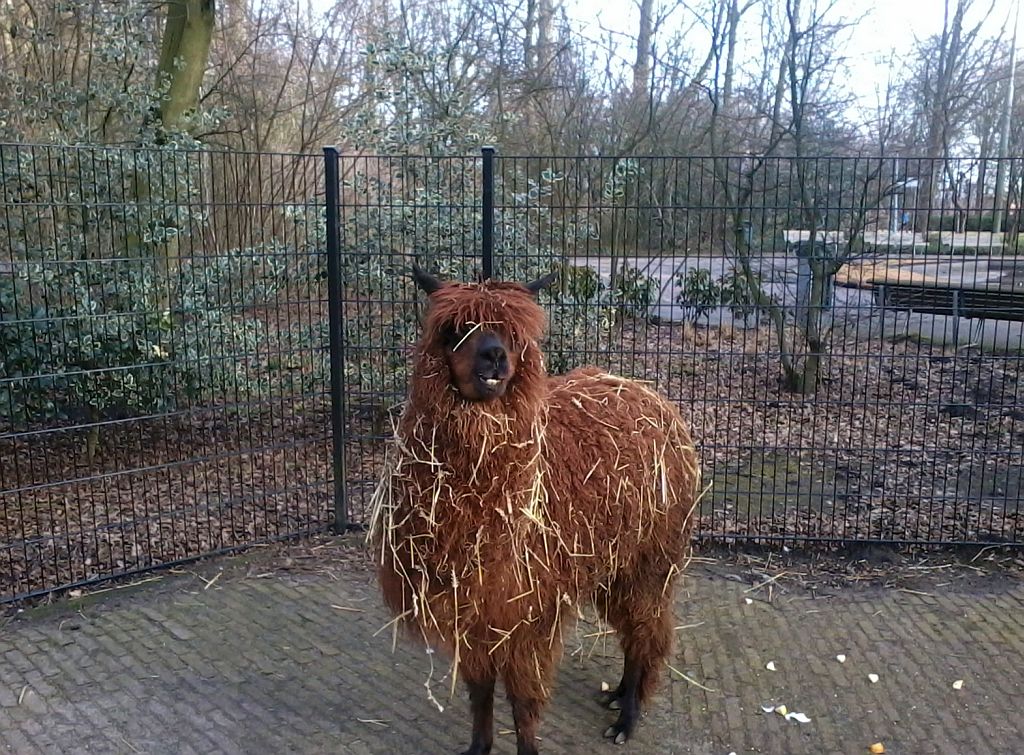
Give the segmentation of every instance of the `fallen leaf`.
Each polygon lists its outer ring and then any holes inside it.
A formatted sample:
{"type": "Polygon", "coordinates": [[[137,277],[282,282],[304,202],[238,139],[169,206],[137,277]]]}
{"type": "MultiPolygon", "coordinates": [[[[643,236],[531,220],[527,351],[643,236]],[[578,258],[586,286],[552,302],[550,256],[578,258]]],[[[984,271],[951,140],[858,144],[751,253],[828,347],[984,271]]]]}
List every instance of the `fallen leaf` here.
{"type": "Polygon", "coordinates": [[[766,664],[766,669],[770,671],[777,671],[774,661],[771,661],[766,664]]]}
{"type": "Polygon", "coordinates": [[[770,713],[775,712],[776,706],[772,704],[761,704],[761,708],[764,713],[770,713]]]}
{"type": "Polygon", "coordinates": [[[840,663],[845,663],[846,661],[846,655],[842,654],[840,654],[836,656],[836,660],[840,663]]]}
{"type": "Polygon", "coordinates": [[[784,705],[780,705],[775,708],[775,712],[780,715],[785,716],[789,712],[787,707],[784,705]]]}
{"type": "Polygon", "coordinates": [[[602,692],[608,692],[610,688],[608,683],[604,681],[602,681],[600,687],[602,692]]]}
{"type": "Polygon", "coordinates": [[[748,605],[752,604],[754,602],[752,598],[746,597],[745,599],[745,603],[748,605]]]}
{"type": "Polygon", "coordinates": [[[785,719],[788,721],[793,720],[799,723],[808,723],[812,720],[803,713],[797,712],[793,712],[785,715],[785,719]]]}
{"type": "Polygon", "coordinates": [[[870,744],[869,751],[876,755],[882,755],[885,751],[884,743],[878,742],[871,745],[870,744]]]}
{"type": "Polygon", "coordinates": [[[962,679],[959,679],[953,682],[952,686],[954,690],[958,690],[962,689],[964,682],[962,679]]]}
{"type": "Polygon", "coordinates": [[[871,683],[876,683],[879,681],[879,677],[877,674],[871,673],[872,674],[868,674],[868,678],[871,683]]]}

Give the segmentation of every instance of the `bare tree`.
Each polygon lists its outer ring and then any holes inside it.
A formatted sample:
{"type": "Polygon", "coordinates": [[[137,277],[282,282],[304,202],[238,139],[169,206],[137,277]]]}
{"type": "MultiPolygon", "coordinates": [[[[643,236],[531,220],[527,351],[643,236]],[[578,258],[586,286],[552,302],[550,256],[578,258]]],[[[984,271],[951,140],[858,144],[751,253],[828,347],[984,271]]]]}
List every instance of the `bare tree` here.
{"type": "Polygon", "coordinates": [[[224,13],[221,32],[215,40],[212,55],[216,73],[202,99],[203,105],[228,113],[217,129],[201,134],[206,141],[251,151],[274,150],[309,151],[328,141],[336,141],[347,117],[353,112],[361,95],[360,69],[364,61],[360,49],[365,39],[360,25],[369,23],[355,3],[337,3],[320,16],[308,0],[268,0],[254,7],[246,0],[223,3],[224,13]]]}
{"type": "Polygon", "coordinates": [[[932,210],[941,200],[936,196],[941,176],[949,172],[946,160],[953,156],[977,108],[976,93],[985,81],[997,40],[984,37],[984,26],[993,9],[995,0],[944,0],[942,32],[918,42],[909,63],[901,94],[905,114],[908,147],[922,149],[927,160],[922,162],[919,195],[927,205],[916,216],[915,225],[920,232],[927,231],[932,210]]]}
{"type": "MultiPolygon", "coordinates": [[[[712,168],[727,211],[722,230],[725,250],[744,277],[758,307],[769,314],[779,345],[785,387],[809,395],[817,389],[827,357],[830,329],[827,317],[834,274],[862,250],[859,243],[869,218],[892,189],[883,179],[884,162],[862,170],[858,189],[843,203],[828,195],[831,190],[805,159],[831,107],[845,103],[842,93],[833,91],[835,67],[841,62],[836,50],[849,23],[836,18],[836,2],[821,4],[814,0],[785,0],[783,17],[766,25],[780,32],[781,54],[776,63],[766,55],[762,82],[774,81],[774,92],[761,100],[769,107],[767,137],[754,152],[753,131],[747,131],[747,156],[732,156],[716,150],[712,168]],[[810,276],[806,299],[793,307],[769,293],[762,282],[749,212],[759,192],[763,201],[768,191],[768,206],[775,207],[786,198],[791,202],[802,226],[810,232],[809,242],[803,247],[810,276]],[[850,238],[843,247],[828,240],[826,225],[846,223],[850,238]],[[841,205],[856,207],[846,218],[829,217],[828,207],[841,205]]],[[[712,122],[713,144],[722,145],[719,129],[724,86],[713,89],[716,107],[712,122]]],[[[723,50],[728,50],[728,30],[734,16],[730,7],[723,15],[720,39],[723,50]]],[[[774,239],[767,239],[767,249],[774,249],[774,239]]]]}

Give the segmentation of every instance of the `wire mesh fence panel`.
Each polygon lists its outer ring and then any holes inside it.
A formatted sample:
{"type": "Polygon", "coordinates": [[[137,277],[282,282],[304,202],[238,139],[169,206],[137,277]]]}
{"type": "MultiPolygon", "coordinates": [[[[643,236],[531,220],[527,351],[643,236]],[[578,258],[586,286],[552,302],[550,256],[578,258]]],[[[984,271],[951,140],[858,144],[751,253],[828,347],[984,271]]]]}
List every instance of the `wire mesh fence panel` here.
{"type": "Polygon", "coordinates": [[[327,398],[322,159],[315,155],[264,154],[0,145],[0,601],[133,572],[243,545],[316,530],[330,524],[330,445],[327,398]]]}
{"type": "MultiPolygon", "coordinates": [[[[560,373],[586,363],[652,382],[684,408],[695,429],[708,486],[701,502],[700,533],[713,539],[917,543],[1020,543],[1024,412],[1020,381],[1024,303],[1020,202],[1023,161],[1002,161],[1010,190],[993,197],[997,161],[868,158],[634,157],[498,156],[494,172],[494,276],[523,281],[558,266],[559,283],[541,296],[551,318],[545,349],[549,371],[560,373]]],[[[348,207],[346,254],[366,269],[349,277],[345,288],[350,395],[349,486],[354,517],[364,516],[380,463],[380,445],[405,394],[407,350],[416,339],[415,292],[406,275],[414,257],[444,277],[470,281],[479,270],[479,160],[360,158],[351,163],[352,188],[372,172],[376,188],[356,191],[348,207]]]]}
{"type": "Polygon", "coordinates": [[[1020,210],[1024,161],[842,158],[498,156],[492,164],[480,157],[336,156],[337,182],[327,188],[324,156],[0,144],[0,601],[327,527],[339,509],[351,525],[365,525],[387,438],[403,402],[423,301],[408,275],[413,260],[443,278],[474,281],[485,268],[483,245],[493,243],[493,276],[523,281],[558,267],[558,283],[540,295],[551,319],[544,353],[553,374],[592,364],[653,383],[685,409],[700,445],[707,488],[701,500],[700,533],[711,538],[833,542],[1020,543],[1024,408],[1020,385],[1024,283],[1020,210]],[[331,438],[327,248],[334,248],[336,411],[335,439],[331,438]],[[491,234],[482,229],[485,196],[494,198],[491,234]],[[336,442],[341,480],[335,497],[331,455],[336,442]]]}
{"type": "Polygon", "coordinates": [[[340,247],[343,311],[345,434],[346,488],[352,525],[367,523],[369,499],[378,479],[383,458],[383,442],[389,437],[406,392],[408,359],[418,335],[420,306],[410,272],[413,261],[449,279],[476,280],[481,274],[482,163],[479,158],[369,157],[341,157],[339,161],[340,197],[340,247]]]}

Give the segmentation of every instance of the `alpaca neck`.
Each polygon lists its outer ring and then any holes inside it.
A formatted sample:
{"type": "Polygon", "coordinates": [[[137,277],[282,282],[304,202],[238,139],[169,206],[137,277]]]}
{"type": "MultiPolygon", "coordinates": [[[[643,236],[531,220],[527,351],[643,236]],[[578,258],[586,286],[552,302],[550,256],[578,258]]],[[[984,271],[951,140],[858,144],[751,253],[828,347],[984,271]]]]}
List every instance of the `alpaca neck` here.
{"type": "Polygon", "coordinates": [[[544,374],[526,370],[518,372],[504,397],[488,402],[472,402],[464,400],[450,384],[446,375],[426,365],[427,369],[414,371],[412,393],[399,431],[407,442],[430,453],[432,458],[458,479],[467,482],[480,492],[490,489],[498,481],[508,484],[517,484],[517,480],[534,473],[539,453],[539,442],[546,419],[543,409],[545,402],[544,374]]]}

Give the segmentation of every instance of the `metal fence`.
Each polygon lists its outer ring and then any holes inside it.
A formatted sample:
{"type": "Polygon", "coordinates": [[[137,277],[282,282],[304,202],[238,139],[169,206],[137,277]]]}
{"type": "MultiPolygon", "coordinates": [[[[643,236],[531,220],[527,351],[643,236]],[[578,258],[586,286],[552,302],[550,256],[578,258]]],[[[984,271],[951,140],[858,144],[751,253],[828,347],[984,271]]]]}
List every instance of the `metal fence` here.
{"type": "Polygon", "coordinates": [[[445,157],[290,155],[0,145],[0,602],[287,536],[362,525],[393,421],[405,396],[408,359],[422,302],[407,275],[413,258],[444,277],[523,279],[559,266],[560,283],[542,296],[551,318],[545,353],[552,373],[589,363],[652,382],[681,405],[693,425],[710,486],[701,502],[700,534],[718,540],[997,544],[1024,542],[1020,513],[1024,439],[1024,402],[1020,387],[1024,282],[1020,210],[1024,161],[853,158],[571,157],[445,157]]]}
{"type": "Polygon", "coordinates": [[[589,363],[652,382],[681,405],[693,424],[710,487],[702,500],[699,530],[702,537],[729,540],[975,544],[1020,543],[1024,402],[1020,386],[1024,292],[1020,204],[1023,161],[850,158],[574,157],[492,156],[469,159],[333,156],[341,180],[338,249],[345,273],[340,305],[344,308],[345,490],[353,519],[364,518],[381,460],[381,448],[405,394],[407,351],[417,335],[418,295],[406,274],[413,258],[442,276],[469,281],[479,275],[526,280],[559,265],[562,283],[542,299],[550,311],[551,333],[545,346],[551,372],[589,363]],[[997,174],[1007,189],[993,194],[997,174]]]}
{"type": "Polygon", "coordinates": [[[332,522],[323,207],[322,156],[0,145],[0,602],[327,527],[332,522]]]}

